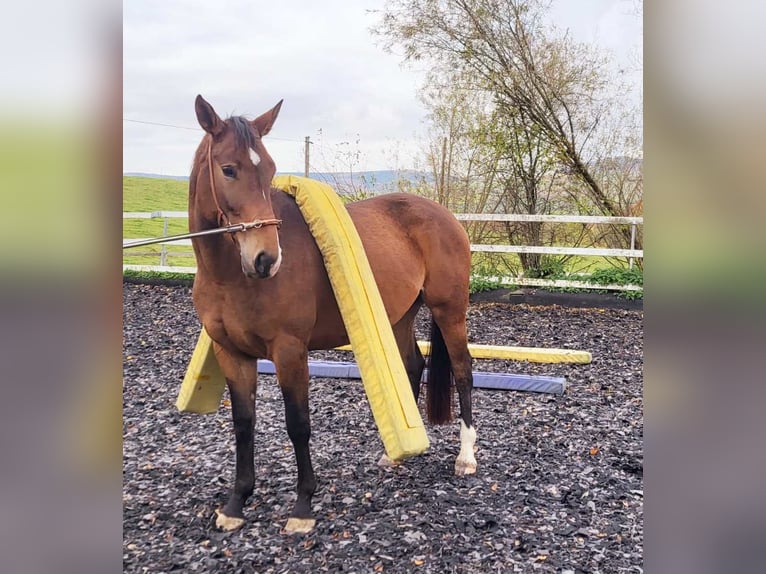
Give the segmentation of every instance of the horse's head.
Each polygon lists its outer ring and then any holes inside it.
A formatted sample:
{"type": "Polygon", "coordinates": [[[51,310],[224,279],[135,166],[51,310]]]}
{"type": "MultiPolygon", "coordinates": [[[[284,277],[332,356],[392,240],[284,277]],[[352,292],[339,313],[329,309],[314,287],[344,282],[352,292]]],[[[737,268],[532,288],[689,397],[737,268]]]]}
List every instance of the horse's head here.
{"type": "Polygon", "coordinates": [[[269,133],[278,115],[282,101],[269,111],[251,121],[239,116],[222,120],[208,102],[198,95],[195,102],[196,115],[200,125],[208,134],[201,147],[204,152],[198,156],[199,167],[198,185],[210,185],[210,196],[209,209],[216,211],[215,218],[231,224],[259,222],[264,224],[233,235],[240,252],[242,269],[247,276],[264,278],[272,277],[278,272],[282,259],[278,233],[278,222],[275,218],[270,198],[271,182],[276,170],[275,164],[260,139],[269,133]]]}

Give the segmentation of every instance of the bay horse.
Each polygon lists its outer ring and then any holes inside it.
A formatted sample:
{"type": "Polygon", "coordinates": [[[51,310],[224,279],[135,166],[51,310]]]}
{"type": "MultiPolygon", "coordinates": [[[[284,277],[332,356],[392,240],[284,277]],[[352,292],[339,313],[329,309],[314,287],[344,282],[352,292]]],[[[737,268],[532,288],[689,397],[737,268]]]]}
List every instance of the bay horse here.
{"type": "MultiPolygon", "coordinates": [[[[254,490],[254,419],[258,358],[273,360],[284,401],[287,432],[293,445],[297,464],[297,500],[285,527],[286,532],[309,532],[316,523],[311,514],[311,499],[317,486],[309,450],[310,435],[308,351],[347,345],[348,337],[320,253],[294,198],[270,185],[277,169],[262,140],[271,130],[283,102],[253,120],[235,116],[222,120],[208,102],[198,95],[195,102],[196,117],[205,134],[196,152],[189,182],[189,231],[196,232],[226,224],[255,223],[254,227],[231,235],[209,235],[192,239],[198,269],[193,287],[193,304],[209,336],[229,390],[236,446],[236,474],[233,489],[225,506],[217,512],[216,525],[228,531],[244,525],[243,506],[254,490]]],[[[432,313],[432,339],[426,402],[429,422],[442,425],[451,419],[452,389],[456,387],[459,394],[461,447],[455,463],[455,475],[476,473],[474,450],[476,436],[471,413],[472,363],[467,344],[466,317],[469,289],[470,245],[463,227],[445,207],[413,194],[391,193],[346,205],[360,235],[417,402],[425,361],[414,339],[414,320],[423,303],[432,313]]]]}

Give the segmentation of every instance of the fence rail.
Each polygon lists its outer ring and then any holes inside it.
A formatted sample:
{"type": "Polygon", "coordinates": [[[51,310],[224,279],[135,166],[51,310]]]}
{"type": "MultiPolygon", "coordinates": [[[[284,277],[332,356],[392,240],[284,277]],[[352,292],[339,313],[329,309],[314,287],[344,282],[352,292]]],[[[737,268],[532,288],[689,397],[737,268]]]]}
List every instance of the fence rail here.
{"type": "MultiPolygon", "coordinates": [[[[636,228],[643,223],[643,217],[593,216],[571,215],[489,214],[472,214],[454,214],[459,221],[570,223],[625,225],[631,225],[631,249],[590,248],[557,246],[528,246],[471,244],[471,252],[500,253],[529,253],[610,257],[628,257],[630,269],[635,259],[643,259],[643,250],[635,249],[636,228]]],[[[557,280],[520,277],[495,278],[502,283],[515,285],[565,288],[602,289],[621,291],[639,291],[644,288],[639,285],[609,285],[597,284],[576,280],[557,280]]],[[[196,267],[167,266],[167,245],[191,246],[191,239],[172,242],[157,243],[160,247],[160,266],[123,264],[123,270],[189,273],[196,273],[196,267]]],[[[184,211],[163,211],[148,212],[123,212],[123,219],[164,219],[163,235],[167,235],[169,219],[187,219],[188,213],[184,211]]],[[[122,245],[141,238],[124,239],[122,245]]]]}
{"type": "Polygon", "coordinates": [[[538,222],[561,223],[579,223],[602,224],[620,224],[643,225],[643,217],[610,216],[555,215],[539,214],[470,214],[455,214],[456,219],[464,221],[512,222],[538,222]]]}

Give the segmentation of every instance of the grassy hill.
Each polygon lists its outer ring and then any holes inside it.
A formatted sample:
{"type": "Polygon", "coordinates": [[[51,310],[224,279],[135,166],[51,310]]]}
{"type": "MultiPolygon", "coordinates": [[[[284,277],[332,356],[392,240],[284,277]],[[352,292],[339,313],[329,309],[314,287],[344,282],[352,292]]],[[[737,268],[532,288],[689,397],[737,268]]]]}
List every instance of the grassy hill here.
{"type": "MultiPolygon", "coordinates": [[[[188,211],[188,181],[130,176],[123,176],[123,211],[131,212],[170,211],[188,211]]],[[[163,235],[164,220],[160,219],[123,219],[123,238],[145,238],[163,235]]],[[[148,246],[125,251],[124,263],[133,264],[158,265],[161,246],[148,246]]],[[[191,248],[187,246],[167,246],[168,254],[176,254],[168,260],[170,265],[195,266],[194,259],[191,255],[191,248]]],[[[188,231],[187,219],[169,219],[167,235],[183,233],[188,231]]]]}
{"type": "Polygon", "coordinates": [[[188,181],[145,177],[123,176],[123,211],[183,210],[187,210],[188,188],[188,181]]]}

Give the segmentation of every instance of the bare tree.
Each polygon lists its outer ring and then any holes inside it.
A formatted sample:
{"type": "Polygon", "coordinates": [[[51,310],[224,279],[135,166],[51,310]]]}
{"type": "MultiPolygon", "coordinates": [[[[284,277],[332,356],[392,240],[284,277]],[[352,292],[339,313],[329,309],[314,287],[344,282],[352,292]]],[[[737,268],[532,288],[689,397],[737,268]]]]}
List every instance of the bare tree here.
{"type": "Polygon", "coordinates": [[[478,212],[493,211],[498,202],[492,197],[495,183],[496,161],[494,151],[481,144],[485,119],[482,111],[486,95],[480,91],[461,89],[462,82],[456,77],[448,78],[433,76],[421,93],[421,99],[429,110],[430,130],[426,159],[433,176],[433,191],[427,195],[436,201],[454,210],[464,212],[478,212]]]}
{"type": "MultiPolygon", "coordinates": [[[[520,111],[510,114],[501,108],[495,110],[486,125],[493,134],[491,141],[498,151],[500,173],[498,178],[502,189],[502,211],[508,213],[542,214],[550,212],[550,194],[552,186],[545,187],[545,181],[551,178],[557,166],[555,155],[545,139],[539,137],[535,126],[524,117],[524,112],[520,111]]],[[[519,238],[524,245],[543,245],[545,241],[543,234],[544,229],[542,222],[524,222],[515,224],[505,223],[507,239],[510,243],[517,243],[519,238]]],[[[518,255],[524,272],[538,274],[542,272],[543,256],[538,253],[522,253],[518,255]]]]}
{"type": "MultiPolygon", "coordinates": [[[[593,151],[601,124],[614,102],[609,100],[604,89],[608,79],[605,58],[589,46],[573,42],[566,34],[559,34],[544,20],[550,3],[543,0],[388,0],[377,32],[385,39],[387,48],[404,47],[404,61],[428,60],[443,71],[459,71],[491,93],[498,112],[505,118],[517,118],[532,130],[534,135],[556,152],[558,161],[565,166],[569,174],[581,182],[581,189],[599,212],[611,215],[624,215],[623,207],[604,188],[594,172],[593,151]]],[[[629,230],[622,230],[623,241],[630,241],[629,230]]]]}
{"type": "Polygon", "coordinates": [[[368,181],[364,174],[360,174],[358,169],[363,159],[360,143],[360,137],[357,133],[354,141],[346,140],[331,144],[324,142],[323,133],[320,128],[313,142],[315,150],[312,166],[312,177],[324,182],[334,188],[344,201],[354,201],[368,198],[375,194],[376,181],[368,181]]]}
{"type": "MultiPolygon", "coordinates": [[[[431,169],[433,185],[429,196],[456,211],[492,213],[547,213],[551,191],[550,173],[558,167],[557,156],[545,140],[537,136],[537,129],[518,113],[510,116],[496,105],[493,95],[469,75],[454,73],[448,76],[432,73],[422,93],[422,100],[430,111],[431,137],[427,153],[427,162],[431,169]]],[[[502,223],[475,222],[468,224],[468,232],[474,242],[504,241],[529,245],[544,245],[543,226],[540,222],[502,223]]],[[[539,273],[542,268],[540,254],[524,253],[519,256],[524,272],[539,273]]]]}

